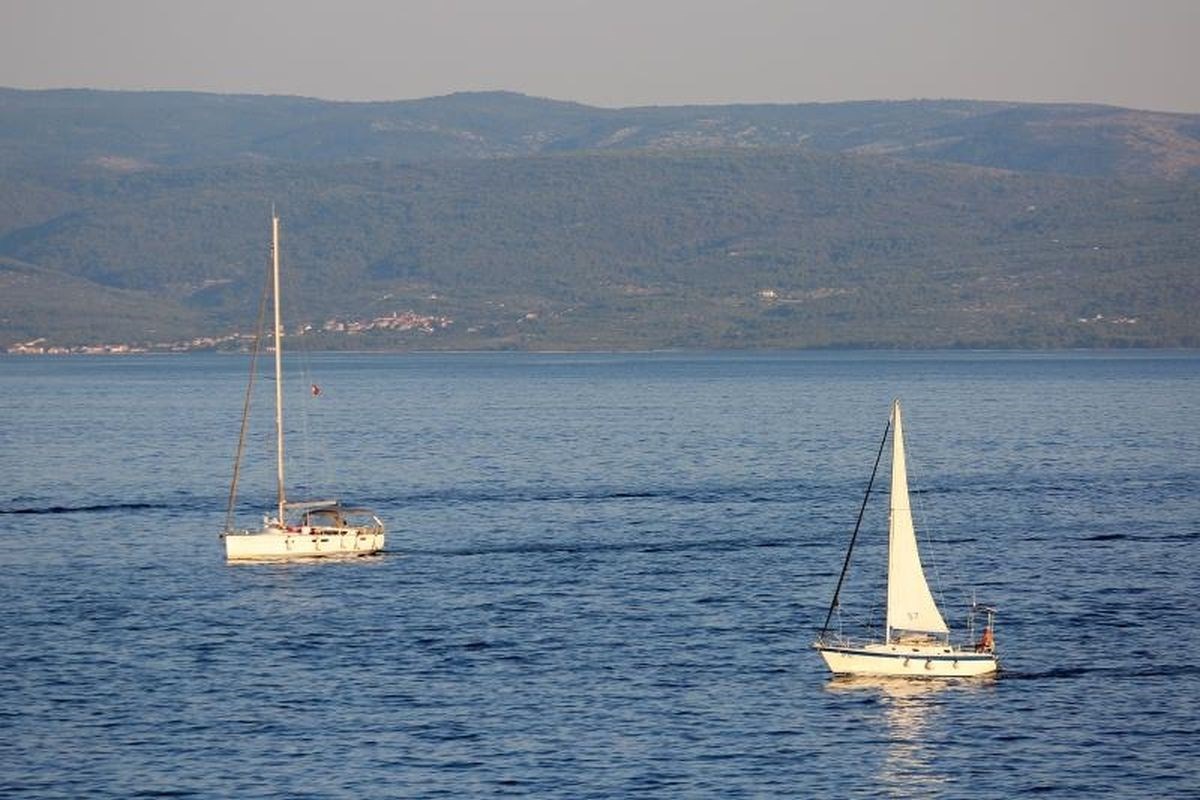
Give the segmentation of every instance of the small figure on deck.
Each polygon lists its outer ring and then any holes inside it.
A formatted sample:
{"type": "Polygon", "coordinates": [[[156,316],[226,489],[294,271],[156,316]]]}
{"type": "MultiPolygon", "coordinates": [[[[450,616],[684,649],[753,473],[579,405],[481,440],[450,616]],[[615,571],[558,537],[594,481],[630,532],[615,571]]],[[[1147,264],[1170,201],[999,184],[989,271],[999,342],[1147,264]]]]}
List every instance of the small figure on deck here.
{"type": "Polygon", "coordinates": [[[994,641],[992,629],[989,624],[984,630],[981,638],[975,648],[977,652],[991,652],[994,647],[994,641]]]}

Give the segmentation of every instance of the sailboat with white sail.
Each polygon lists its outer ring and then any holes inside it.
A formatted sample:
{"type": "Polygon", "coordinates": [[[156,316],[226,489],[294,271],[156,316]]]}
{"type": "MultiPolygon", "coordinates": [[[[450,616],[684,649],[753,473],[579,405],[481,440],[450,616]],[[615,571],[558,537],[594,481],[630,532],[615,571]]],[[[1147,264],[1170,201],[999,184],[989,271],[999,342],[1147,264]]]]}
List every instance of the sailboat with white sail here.
{"type": "Polygon", "coordinates": [[[897,399],[893,405],[841,573],[825,622],[814,645],[832,672],[842,675],[949,677],[977,676],[995,673],[998,668],[994,639],[994,608],[980,607],[987,615],[981,638],[976,642],[953,644],[949,629],[934,599],[925,576],[918,549],[910,503],[900,403],[897,399]],[[882,640],[857,641],[832,631],[830,623],[836,609],[873,483],[890,430],[892,439],[891,485],[890,490],[886,625],[882,640]]]}
{"type": "Polygon", "coordinates": [[[385,543],[385,530],[382,521],[368,509],[347,507],[333,499],[292,502],[288,500],[285,487],[285,461],[283,411],[282,331],[280,293],[279,217],[272,212],[272,271],[274,367],[277,501],[273,514],[264,515],[261,527],[255,530],[234,528],[232,524],[236,500],[238,479],[262,331],[261,320],[251,365],[251,376],[247,391],[225,526],[222,535],[227,560],[262,560],[367,555],[381,551],[385,543]]]}

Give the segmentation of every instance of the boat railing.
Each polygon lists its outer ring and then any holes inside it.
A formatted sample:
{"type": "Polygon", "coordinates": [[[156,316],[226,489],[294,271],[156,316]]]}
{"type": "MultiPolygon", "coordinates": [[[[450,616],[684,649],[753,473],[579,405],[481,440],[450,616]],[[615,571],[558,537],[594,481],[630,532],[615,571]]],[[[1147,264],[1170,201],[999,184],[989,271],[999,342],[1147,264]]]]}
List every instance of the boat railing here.
{"type": "Polygon", "coordinates": [[[832,647],[856,649],[861,648],[869,644],[878,644],[883,640],[879,637],[859,637],[849,636],[839,632],[830,630],[819,634],[813,645],[820,647],[832,647]]]}

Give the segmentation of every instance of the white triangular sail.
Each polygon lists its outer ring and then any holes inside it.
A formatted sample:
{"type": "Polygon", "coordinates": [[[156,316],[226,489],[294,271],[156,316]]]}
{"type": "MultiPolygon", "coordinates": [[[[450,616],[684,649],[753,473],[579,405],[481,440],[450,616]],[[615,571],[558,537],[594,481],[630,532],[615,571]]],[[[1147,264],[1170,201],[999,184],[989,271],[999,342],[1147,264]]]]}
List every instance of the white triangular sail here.
{"type": "Polygon", "coordinates": [[[890,498],[887,622],[889,640],[898,631],[948,635],[948,629],[937,607],[925,578],[917,546],[909,497],[902,429],[900,403],[895,401],[892,413],[892,427],[893,445],[890,498]]]}

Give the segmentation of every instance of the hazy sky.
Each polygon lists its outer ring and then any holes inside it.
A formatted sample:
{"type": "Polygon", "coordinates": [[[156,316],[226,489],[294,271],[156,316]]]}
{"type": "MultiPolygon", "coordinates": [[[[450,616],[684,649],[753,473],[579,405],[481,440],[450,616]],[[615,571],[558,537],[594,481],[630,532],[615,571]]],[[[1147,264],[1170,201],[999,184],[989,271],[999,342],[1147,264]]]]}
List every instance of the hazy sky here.
{"type": "Polygon", "coordinates": [[[222,92],[285,94],[352,100],[407,99],[467,90],[503,89],[602,106],[743,102],[795,102],[863,99],[950,98],[1097,102],[1149,109],[1200,112],[1200,0],[480,0],[0,0],[0,85],[25,88],[183,89],[222,92]]]}

